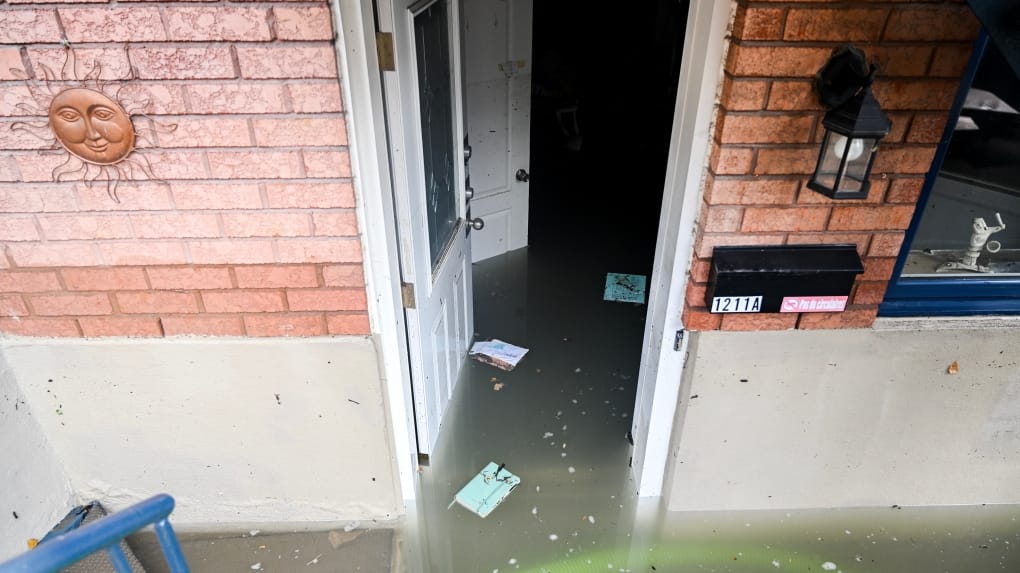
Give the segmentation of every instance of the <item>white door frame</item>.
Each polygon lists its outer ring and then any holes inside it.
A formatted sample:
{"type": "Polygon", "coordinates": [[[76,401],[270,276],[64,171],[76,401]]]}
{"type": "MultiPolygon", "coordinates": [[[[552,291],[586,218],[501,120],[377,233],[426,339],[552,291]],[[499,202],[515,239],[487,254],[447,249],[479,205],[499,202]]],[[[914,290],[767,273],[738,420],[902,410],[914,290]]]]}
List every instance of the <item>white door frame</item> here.
{"type": "MultiPolygon", "coordinates": [[[[714,112],[725,47],[725,34],[733,13],[733,1],[691,0],[660,222],[638,392],[638,404],[650,404],[649,415],[634,421],[641,435],[647,436],[635,451],[634,466],[643,498],[661,495],[686,347],[673,351],[673,333],[683,327],[680,320],[714,112]]],[[[400,269],[381,79],[376,49],[373,0],[341,0],[330,4],[337,27],[337,50],[362,243],[371,328],[379,354],[401,498],[408,501],[417,498],[415,473],[417,469],[413,406],[405,322],[400,291],[400,269]]]]}

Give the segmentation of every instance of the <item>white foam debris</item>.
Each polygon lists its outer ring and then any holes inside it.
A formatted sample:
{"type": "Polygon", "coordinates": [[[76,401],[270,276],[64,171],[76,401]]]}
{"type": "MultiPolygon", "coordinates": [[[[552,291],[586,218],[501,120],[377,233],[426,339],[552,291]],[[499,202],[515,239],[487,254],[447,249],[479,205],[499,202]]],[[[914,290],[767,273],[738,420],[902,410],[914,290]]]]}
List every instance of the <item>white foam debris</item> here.
{"type": "Polygon", "coordinates": [[[828,562],[824,562],[821,566],[823,570],[831,571],[837,569],[837,565],[835,563],[827,561],[828,562]]]}
{"type": "Polygon", "coordinates": [[[575,369],[575,373],[580,373],[582,371],[580,367],[579,367],[575,369]]]}
{"type": "Polygon", "coordinates": [[[577,404],[578,402],[578,400],[577,399],[573,399],[570,401],[574,404],[577,404]]]}
{"type": "Polygon", "coordinates": [[[344,532],[348,533],[356,529],[360,526],[360,522],[356,521],[354,521],[344,526],[344,532]]]}
{"type": "Polygon", "coordinates": [[[249,535],[251,536],[255,536],[260,533],[260,530],[256,529],[254,529],[249,531],[249,535]]]}
{"type": "Polygon", "coordinates": [[[517,560],[516,558],[511,558],[508,560],[508,564],[512,565],[516,565],[518,561],[517,560]]]}
{"type": "Polygon", "coordinates": [[[261,562],[258,562],[250,566],[250,569],[253,570],[260,570],[262,569],[262,565],[261,562]]]}
{"type": "Polygon", "coordinates": [[[319,559],[322,555],[323,554],[318,554],[317,556],[310,561],[306,563],[306,567],[314,564],[318,564],[319,559]]]}
{"type": "Polygon", "coordinates": [[[555,541],[559,539],[558,535],[556,534],[550,534],[549,536],[549,540],[551,541],[555,541]]]}
{"type": "Polygon", "coordinates": [[[552,432],[548,432],[548,431],[543,434],[543,439],[547,439],[553,437],[554,435],[554,433],[552,432]]]}
{"type": "Polygon", "coordinates": [[[568,472],[572,474],[576,472],[576,470],[573,466],[569,466],[571,467],[568,467],[568,472]]]}
{"type": "Polygon", "coordinates": [[[532,515],[537,515],[538,513],[538,511],[537,506],[534,506],[531,511],[532,515]]]}
{"type": "Polygon", "coordinates": [[[568,427],[567,425],[563,425],[562,428],[563,431],[566,431],[568,427]]]}
{"type": "Polygon", "coordinates": [[[567,455],[567,453],[565,452],[561,452],[561,458],[565,458],[567,455]]]}
{"type": "Polygon", "coordinates": [[[851,535],[853,533],[849,530],[845,530],[845,534],[847,535],[851,535]]]}
{"type": "Polygon", "coordinates": [[[562,416],[563,413],[562,410],[558,410],[556,414],[557,418],[558,417],[562,416]]]}
{"type": "Polygon", "coordinates": [[[567,445],[564,441],[562,444],[562,449],[566,449],[567,445]]]}
{"type": "Polygon", "coordinates": [[[588,522],[592,524],[596,523],[595,522],[595,517],[592,515],[588,515],[587,518],[588,522]]]}
{"type": "Polygon", "coordinates": [[[535,489],[536,493],[539,493],[540,491],[540,486],[536,486],[535,489]]]}

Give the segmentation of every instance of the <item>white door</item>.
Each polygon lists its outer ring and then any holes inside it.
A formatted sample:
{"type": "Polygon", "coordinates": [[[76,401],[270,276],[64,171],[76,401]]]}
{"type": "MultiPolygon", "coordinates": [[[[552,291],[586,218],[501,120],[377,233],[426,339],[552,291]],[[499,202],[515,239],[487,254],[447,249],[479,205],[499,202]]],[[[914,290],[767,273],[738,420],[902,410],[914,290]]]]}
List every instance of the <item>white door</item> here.
{"type": "Polygon", "coordinates": [[[528,245],[528,221],[531,93],[532,67],[532,16],[533,0],[463,0],[465,89],[468,139],[472,147],[470,179],[474,194],[472,205],[473,216],[482,218],[486,225],[473,236],[473,260],[478,261],[528,245]]]}
{"type": "MultiPolygon", "coordinates": [[[[441,420],[465,360],[473,331],[471,287],[471,246],[467,216],[465,182],[458,0],[391,0],[388,26],[392,25],[395,71],[384,72],[398,231],[403,282],[414,287],[405,291],[405,301],[418,446],[420,454],[433,451],[441,420]]],[[[384,28],[385,14],[379,25],[384,28]]]]}

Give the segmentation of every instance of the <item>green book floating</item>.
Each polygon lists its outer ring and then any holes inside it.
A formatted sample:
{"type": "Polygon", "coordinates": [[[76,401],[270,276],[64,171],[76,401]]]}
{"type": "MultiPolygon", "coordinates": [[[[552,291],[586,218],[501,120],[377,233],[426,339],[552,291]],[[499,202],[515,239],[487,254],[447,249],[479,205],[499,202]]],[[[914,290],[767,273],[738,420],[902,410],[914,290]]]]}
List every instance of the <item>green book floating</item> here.
{"type": "Polygon", "coordinates": [[[458,492],[449,507],[457,503],[483,518],[487,517],[491,512],[503,502],[506,498],[521,482],[520,478],[505,469],[505,464],[497,465],[494,461],[490,463],[471,479],[472,480],[458,492]]]}
{"type": "Polygon", "coordinates": [[[629,274],[613,273],[608,273],[604,293],[604,300],[642,304],[645,302],[646,280],[646,276],[629,274]]]}

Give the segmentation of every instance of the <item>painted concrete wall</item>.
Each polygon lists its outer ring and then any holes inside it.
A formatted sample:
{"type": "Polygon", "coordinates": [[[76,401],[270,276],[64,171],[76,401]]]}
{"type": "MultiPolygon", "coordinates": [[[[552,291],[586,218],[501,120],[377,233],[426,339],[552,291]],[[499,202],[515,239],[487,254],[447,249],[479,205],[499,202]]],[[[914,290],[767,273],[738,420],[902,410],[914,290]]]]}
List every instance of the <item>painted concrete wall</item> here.
{"type": "Polygon", "coordinates": [[[37,420],[37,416],[16,383],[12,370],[0,354],[0,450],[3,454],[3,460],[0,464],[0,555],[0,562],[27,550],[26,541],[33,537],[40,537],[60,519],[73,504],[74,497],[67,477],[37,420]]]}
{"type": "Polygon", "coordinates": [[[1020,330],[984,330],[877,331],[871,330],[815,332],[700,333],[691,352],[693,365],[681,393],[681,412],[672,448],[673,466],[667,480],[669,510],[705,510],[1001,503],[1020,503],[1020,370],[1014,350],[1020,345],[1020,330]],[[947,365],[958,360],[959,374],[947,374],[947,365]]]}
{"type": "Polygon", "coordinates": [[[271,522],[330,522],[395,518],[401,510],[374,342],[362,337],[293,340],[189,339],[153,340],[18,340],[4,342],[2,351],[41,427],[67,471],[73,490],[83,499],[98,499],[114,510],[161,491],[173,495],[179,503],[172,518],[176,524],[271,522]]]}

